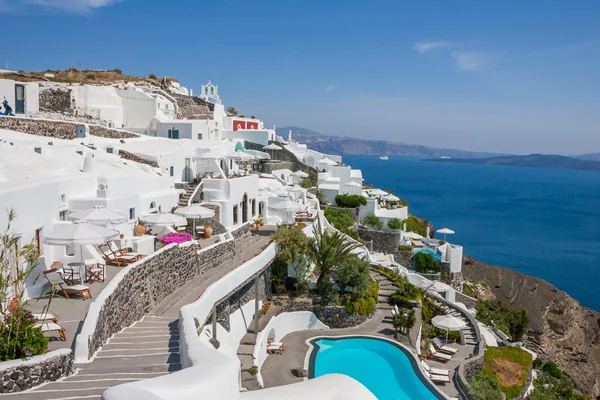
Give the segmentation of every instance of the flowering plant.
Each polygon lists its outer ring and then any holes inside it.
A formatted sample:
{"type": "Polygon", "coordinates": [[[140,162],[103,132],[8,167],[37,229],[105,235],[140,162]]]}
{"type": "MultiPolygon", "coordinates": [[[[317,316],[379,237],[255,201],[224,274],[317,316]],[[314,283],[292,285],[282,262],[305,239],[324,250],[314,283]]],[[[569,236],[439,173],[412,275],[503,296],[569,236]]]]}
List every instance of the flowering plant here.
{"type": "Polygon", "coordinates": [[[166,234],[160,238],[161,242],[167,245],[172,243],[176,243],[178,244],[193,240],[192,239],[192,235],[188,233],[182,232],[172,232],[166,234]]]}

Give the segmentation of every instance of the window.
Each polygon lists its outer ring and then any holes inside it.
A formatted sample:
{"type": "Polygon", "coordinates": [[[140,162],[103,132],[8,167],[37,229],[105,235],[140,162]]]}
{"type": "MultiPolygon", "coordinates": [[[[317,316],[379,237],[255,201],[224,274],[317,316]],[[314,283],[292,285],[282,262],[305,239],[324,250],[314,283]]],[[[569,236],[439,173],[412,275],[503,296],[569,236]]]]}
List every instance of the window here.
{"type": "Polygon", "coordinates": [[[233,206],[233,223],[235,226],[238,222],[238,205],[234,205],[236,206],[233,206]]]}
{"type": "Polygon", "coordinates": [[[134,220],[135,218],[135,208],[130,208],[129,211],[129,218],[130,220],[134,220]]]}
{"type": "Polygon", "coordinates": [[[202,140],[203,138],[203,136],[200,132],[198,135],[198,140],[202,140]]]}
{"type": "Polygon", "coordinates": [[[160,103],[158,103],[158,107],[160,110],[160,103]]]}
{"type": "Polygon", "coordinates": [[[169,109],[169,104],[165,104],[165,109],[169,109]]]}
{"type": "Polygon", "coordinates": [[[35,232],[35,240],[38,256],[40,256],[44,253],[42,253],[43,248],[41,245],[41,233],[43,228],[37,228],[35,232]]]}
{"type": "Polygon", "coordinates": [[[174,166],[170,166],[169,168],[170,176],[173,177],[174,175],[174,166]]]}
{"type": "Polygon", "coordinates": [[[156,204],[153,200],[150,204],[150,210],[152,210],[156,208],[156,204]]]}
{"type": "Polygon", "coordinates": [[[173,128],[168,130],[168,138],[175,139],[179,139],[179,129],[175,129],[173,128]]]}
{"type": "Polygon", "coordinates": [[[111,154],[113,154],[113,148],[111,147],[107,147],[106,149],[106,153],[111,154]]]}
{"type": "Polygon", "coordinates": [[[67,212],[69,211],[65,210],[64,211],[60,211],[59,214],[59,220],[62,221],[66,221],[67,219],[67,212]]]}
{"type": "Polygon", "coordinates": [[[256,199],[252,199],[252,216],[255,216],[256,214],[256,199]]]}
{"type": "Polygon", "coordinates": [[[61,204],[66,204],[66,194],[61,194],[59,198],[60,205],[61,204]]]}

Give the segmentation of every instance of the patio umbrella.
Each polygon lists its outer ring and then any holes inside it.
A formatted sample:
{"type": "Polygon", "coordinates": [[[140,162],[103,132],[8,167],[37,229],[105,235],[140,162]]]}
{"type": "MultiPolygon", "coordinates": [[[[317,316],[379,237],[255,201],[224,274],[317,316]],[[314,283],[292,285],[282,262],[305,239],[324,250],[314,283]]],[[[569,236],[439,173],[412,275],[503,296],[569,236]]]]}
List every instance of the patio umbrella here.
{"type": "Polygon", "coordinates": [[[447,228],[443,228],[436,231],[436,232],[444,235],[444,242],[446,239],[446,235],[449,234],[453,234],[456,232],[447,228]]]}
{"type": "Polygon", "coordinates": [[[369,194],[376,197],[387,196],[388,194],[388,193],[380,189],[374,189],[370,191],[369,190],[369,194]]]}
{"type": "Polygon", "coordinates": [[[462,320],[458,318],[451,315],[438,315],[432,319],[432,324],[438,328],[446,330],[446,345],[448,338],[448,332],[451,330],[456,331],[460,330],[466,326],[466,323],[462,320]]]}
{"type": "Polygon", "coordinates": [[[100,225],[106,225],[109,223],[113,224],[117,224],[126,222],[127,218],[123,215],[117,212],[107,209],[103,206],[93,206],[95,207],[86,210],[78,211],[73,212],[68,215],[69,219],[74,220],[85,220],[93,224],[100,225]]]}
{"type": "Polygon", "coordinates": [[[160,213],[156,214],[151,214],[144,217],[144,221],[150,224],[160,226],[182,226],[187,225],[187,220],[184,216],[177,215],[170,213],[160,213]]]}
{"type": "Polygon", "coordinates": [[[301,170],[299,170],[294,172],[290,175],[296,176],[301,178],[305,178],[309,176],[309,175],[301,170]]]}
{"type": "Polygon", "coordinates": [[[85,220],[79,220],[67,225],[59,225],[54,229],[43,233],[44,243],[50,245],[66,246],[77,245],[81,247],[81,266],[84,266],[83,252],[82,247],[86,245],[98,245],[114,239],[118,237],[119,233],[118,231],[90,223],[85,220]]]}
{"type": "Polygon", "coordinates": [[[318,164],[333,166],[338,164],[334,161],[326,157],[323,158],[316,162],[318,164]]]}
{"type": "Polygon", "coordinates": [[[393,195],[393,194],[389,194],[382,197],[380,198],[383,200],[388,201],[395,202],[400,200],[401,199],[396,196],[393,195]]]}
{"type": "Polygon", "coordinates": [[[271,150],[271,158],[273,158],[273,151],[276,150],[282,150],[282,147],[279,146],[273,143],[270,144],[265,146],[263,146],[263,150],[271,150]]]}
{"type": "Polygon", "coordinates": [[[175,214],[182,216],[186,218],[193,219],[193,235],[195,235],[195,220],[198,218],[210,218],[214,216],[214,210],[204,207],[198,204],[194,204],[189,206],[177,208],[174,213],[175,214]]]}

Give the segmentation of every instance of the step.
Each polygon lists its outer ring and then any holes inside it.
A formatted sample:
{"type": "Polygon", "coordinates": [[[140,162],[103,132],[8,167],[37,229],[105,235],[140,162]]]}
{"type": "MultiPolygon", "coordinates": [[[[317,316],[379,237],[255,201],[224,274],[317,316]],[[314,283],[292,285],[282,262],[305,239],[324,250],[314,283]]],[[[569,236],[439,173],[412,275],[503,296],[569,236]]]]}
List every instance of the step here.
{"type": "Polygon", "coordinates": [[[378,297],[379,304],[380,303],[388,303],[390,300],[390,296],[388,295],[381,295],[381,293],[378,297]]]}
{"type": "Polygon", "coordinates": [[[379,310],[391,310],[395,308],[391,305],[383,303],[379,303],[377,304],[376,305],[376,309],[379,310]]]}
{"type": "Polygon", "coordinates": [[[260,384],[259,384],[257,379],[253,380],[255,381],[245,381],[243,387],[245,388],[249,391],[260,390],[261,388],[260,384]]]}
{"type": "Polygon", "coordinates": [[[241,377],[242,385],[244,385],[244,382],[249,381],[255,381],[257,380],[256,376],[251,374],[247,371],[244,371],[241,373],[241,377]]]}
{"type": "Polygon", "coordinates": [[[240,344],[238,348],[237,353],[239,355],[252,355],[254,351],[255,346],[253,345],[244,344],[240,344]]]}
{"type": "MultiPolygon", "coordinates": [[[[45,391],[46,386],[44,386],[34,389],[34,391],[29,391],[14,395],[10,395],[10,398],[18,399],[35,400],[79,400],[83,399],[88,400],[100,400],[103,392],[107,390],[109,387],[105,385],[101,385],[102,387],[91,389],[84,388],[80,389],[64,391],[59,389],[52,389],[48,391],[45,391]]],[[[9,398],[9,394],[5,397],[9,398]]]]}
{"type": "Polygon", "coordinates": [[[179,348],[179,341],[163,340],[154,341],[138,342],[133,340],[129,342],[120,341],[122,342],[111,342],[103,346],[101,351],[105,351],[121,349],[128,349],[132,350],[139,349],[155,349],[159,348],[162,349],[179,348]]]}
{"type": "Polygon", "coordinates": [[[389,289],[380,287],[379,290],[379,295],[385,295],[389,296],[396,293],[398,289],[396,288],[391,288],[389,289]]]}
{"type": "Polygon", "coordinates": [[[93,362],[94,367],[100,368],[109,367],[118,368],[119,370],[123,370],[132,366],[137,366],[141,367],[146,365],[150,366],[157,365],[180,364],[180,354],[172,353],[165,351],[155,351],[155,352],[134,356],[130,355],[126,356],[113,355],[98,353],[93,362]]]}
{"type": "Polygon", "coordinates": [[[241,339],[240,344],[246,344],[255,345],[256,343],[256,341],[257,335],[253,333],[248,333],[241,339]]]}
{"type": "Polygon", "coordinates": [[[166,363],[150,365],[141,365],[135,364],[127,366],[125,365],[120,365],[116,368],[115,365],[104,366],[96,365],[95,361],[87,366],[78,369],[76,376],[97,375],[99,376],[104,375],[125,375],[129,374],[134,375],[144,375],[165,374],[180,370],[182,366],[179,364],[166,364],[166,363]]]}
{"type": "Polygon", "coordinates": [[[238,355],[238,357],[241,363],[241,367],[242,371],[246,371],[251,367],[255,365],[255,360],[253,359],[255,358],[250,355],[238,355]]]}

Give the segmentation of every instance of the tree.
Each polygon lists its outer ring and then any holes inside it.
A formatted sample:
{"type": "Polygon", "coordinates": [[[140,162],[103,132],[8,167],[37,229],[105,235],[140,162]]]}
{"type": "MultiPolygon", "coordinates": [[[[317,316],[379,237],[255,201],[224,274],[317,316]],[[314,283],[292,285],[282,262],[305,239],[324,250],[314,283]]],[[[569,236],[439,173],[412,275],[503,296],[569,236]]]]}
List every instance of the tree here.
{"type": "Polygon", "coordinates": [[[383,223],[379,218],[374,215],[369,215],[365,217],[364,217],[362,221],[363,224],[371,227],[372,228],[379,230],[383,228],[383,223]]]}
{"type": "Polygon", "coordinates": [[[366,261],[362,260],[358,256],[354,256],[336,266],[332,269],[331,276],[333,280],[340,288],[340,294],[345,295],[345,287],[351,286],[354,294],[362,297],[368,288],[370,280],[370,264],[366,261]]]}
{"type": "Polygon", "coordinates": [[[389,228],[393,230],[398,230],[402,229],[402,222],[401,220],[397,218],[392,218],[394,219],[389,220],[387,224],[388,228],[389,228]]]}
{"type": "Polygon", "coordinates": [[[349,208],[355,208],[367,204],[366,198],[360,195],[352,195],[342,194],[335,197],[335,202],[338,207],[349,208]]]}
{"type": "Polygon", "coordinates": [[[322,233],[320,230],[314,229],[313,231],[314,237],[309,239],[308,250],[307,254],[310,261],[314,264],[315,270],[319,275],[317,282],[318,290],[323,294],[329,293],[331,286],[330,278],[333,268],[355,256],[352,251],[359,247],[359,244],[349,241],[339,232],[330,233],[326,232],[322,233]]]}
{"type": "Polygon", "coordinates": [[[470,385],[470,393],[472,398],[478,400],[502,400],[503,398],[501,390],[499,385],[496,380],[492,377],[479,373],[472,378],[469,383],[470,385]]]}
{"type": "Polygon", "coordinates": [[[327,208],[324,211],[324,215],[328,222],[341,232],[350,236],[356,239],[357,233],[355,229],[353,229],[355,223],[352,218],[351,209],[327,208]]]}
{"type": "Polygon", "coordinates": [[[230,106],[224,111],[230,116],[236,116],[238,115],[238,111],[232,106],[230,106]]]}
{"type": "Polygon", "coordinates": [[[322,191],[318,190],[316,196],[317,199],[321,205],[323,205],[327,204],[327,200],[325,195],[324,195],[322,191]]]}
{"type": "Polygon", "coordinates": [[[304,177],[306,178],[302,178],[300,182],[300,186],[303,188],[308,189],[312,187],[312,183],[309,177],[304,177]]]}
{"type": "Polygon", "coordinates": [[[305,255],[308,250],[309,240],[302,230],[296,227],[282,226],[270,236],[278,245],[278,249],[277,258],[288,265],[291,265],[296,275],[296,290],[301,291],[306,288],[306,280],[308,271],[308,267],[305,255]]]}
{"type": "Polygon", "coordinates": [[[436,262],[431,254],[423,252],[419,252],[414,255],[416,273],[435,273],[440,272],[441,268],[437,262],[436,262]]]}
{"type": "Polygon", "coordinates": [[[506,322],[508,330],[514,341],[520,341],[527,329],[528,325],[528,316],[526,310],[517,307],[513,307],[509,312],[506,318],[506,322]]]}
{"type": "Polygon", "coordinates": [[[157,76],[156,75],[151,73],[152,74],[149,74],[148,78],[151,79],[156,80],[157,78],[157,76]]]}

